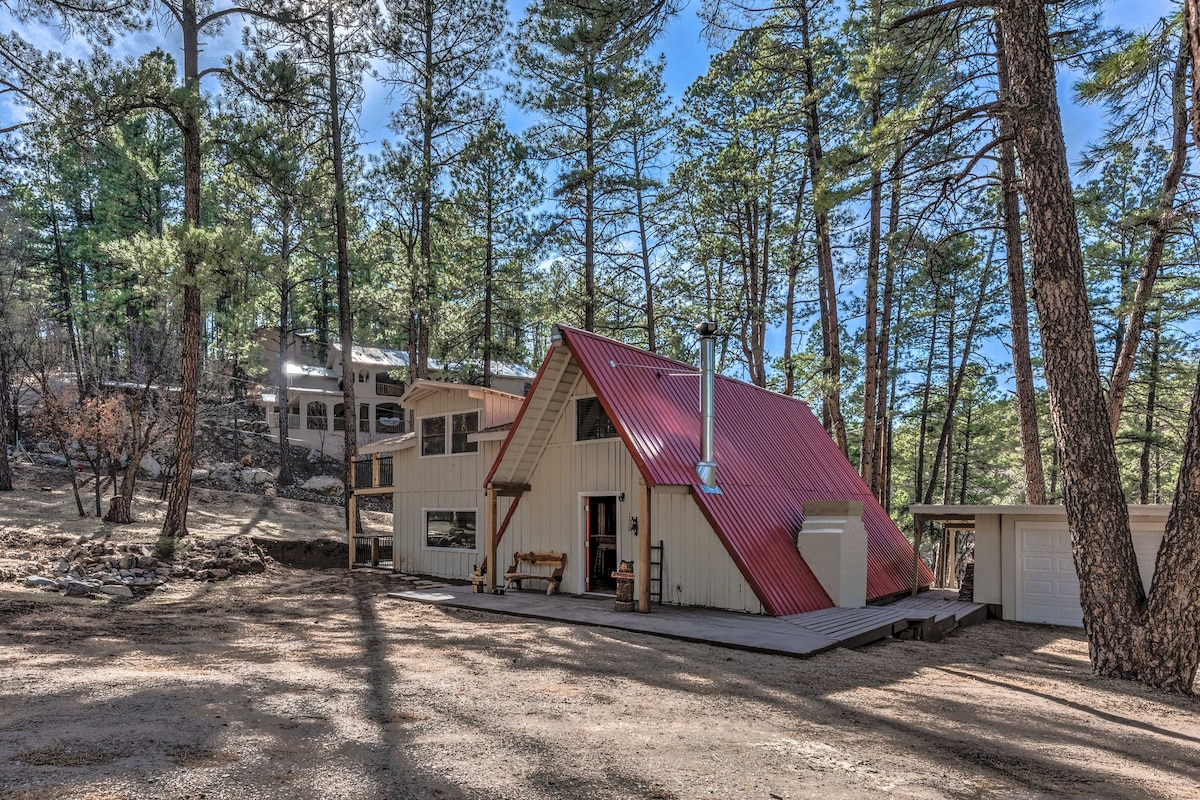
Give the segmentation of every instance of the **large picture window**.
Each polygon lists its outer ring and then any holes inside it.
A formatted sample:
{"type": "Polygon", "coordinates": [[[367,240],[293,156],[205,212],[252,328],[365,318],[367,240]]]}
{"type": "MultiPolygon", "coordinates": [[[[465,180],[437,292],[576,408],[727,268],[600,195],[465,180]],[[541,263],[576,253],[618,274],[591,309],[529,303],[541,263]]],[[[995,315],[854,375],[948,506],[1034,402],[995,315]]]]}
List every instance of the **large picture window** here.
{"type": "Polygon", "coordinates": [[[476,551],[476,509],[465,510],[426,510],[425,546],[428,548],[476,551]]]}
{"type": "Polygon", "coordinates": [[[613,438],[618,437],[618,432],[597,397],[583,397],[576,400],[576,441],[586,441],[613,438]]]}

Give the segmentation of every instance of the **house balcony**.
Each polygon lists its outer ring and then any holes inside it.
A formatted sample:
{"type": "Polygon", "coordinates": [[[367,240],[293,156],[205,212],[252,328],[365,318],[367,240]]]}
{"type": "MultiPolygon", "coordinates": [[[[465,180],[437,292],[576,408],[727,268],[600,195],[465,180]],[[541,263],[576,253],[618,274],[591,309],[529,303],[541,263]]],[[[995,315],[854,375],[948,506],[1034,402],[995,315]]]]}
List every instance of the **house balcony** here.
{"type": "Polygon", "coordinates": [[[351,489],[356,494],[385,494],[393,491],[393,456],[389,454],[376,454],[355,458],[351,479],[351,489]]]}
{"type": "Polygon", "coordinates": [[[393,384],[376,382],[375,387],[375,391],[377,396],[400,397],[404,394],[406,388],[406,384],[393,384]]]}

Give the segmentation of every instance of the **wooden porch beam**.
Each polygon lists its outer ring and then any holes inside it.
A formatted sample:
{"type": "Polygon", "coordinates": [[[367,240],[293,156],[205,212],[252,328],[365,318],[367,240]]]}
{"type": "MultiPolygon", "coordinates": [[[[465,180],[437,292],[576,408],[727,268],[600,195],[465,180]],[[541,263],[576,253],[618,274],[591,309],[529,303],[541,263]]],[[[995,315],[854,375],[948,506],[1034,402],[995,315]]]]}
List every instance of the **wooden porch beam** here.
{"type": "Polygon", "coordinates": [[[652,532],[651,517],[651,487],[647,485],[644,480],[640,480],[638,489],[639,501],[638,532],[638,543],[639,555],[636,563],[635,582],[637,594],[637,610],[641,613],[650,613],[650,563],[652,532]]]}
{"type": "Polygon", "coordinates": [[[504,483],[494,482],[489,485],[489,489],[495,491],[496,495],[502,497],[518,497],[531,490],[530,484],[510,483],[504,483]]]}
{"type": "Polygon", "coordinates": [[[496,575],[497,571],[497,490],[489,486],[486,492],[487,497],[486,520],[487,564],[486,588],[490,595],[497,587],[496,575]]]}

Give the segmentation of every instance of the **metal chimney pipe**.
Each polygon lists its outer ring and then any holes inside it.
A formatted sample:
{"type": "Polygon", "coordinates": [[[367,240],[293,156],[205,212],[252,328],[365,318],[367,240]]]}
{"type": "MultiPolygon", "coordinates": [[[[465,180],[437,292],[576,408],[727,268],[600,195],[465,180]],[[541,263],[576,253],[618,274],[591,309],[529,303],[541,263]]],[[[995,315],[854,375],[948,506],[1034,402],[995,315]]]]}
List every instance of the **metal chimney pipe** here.
{"type": "Polygon", "coordinates": [[[701,454],[700,460],[696,466],[696,471],[702,482],[702,489],[707,492],[718,493],[714,447],[715,414],[714,402],[716,357],[715,350],[717,327],[714,322],[706,322],[696,325],[696,331],[699,336],[701,373],[700,378],[701,454]]]}

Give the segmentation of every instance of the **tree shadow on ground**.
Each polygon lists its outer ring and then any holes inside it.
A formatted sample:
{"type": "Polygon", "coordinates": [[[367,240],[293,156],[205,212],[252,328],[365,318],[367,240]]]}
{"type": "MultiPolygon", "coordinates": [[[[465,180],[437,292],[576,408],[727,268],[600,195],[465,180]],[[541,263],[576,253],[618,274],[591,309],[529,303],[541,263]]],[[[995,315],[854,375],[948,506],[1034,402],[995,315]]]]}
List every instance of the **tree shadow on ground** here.
{"type": "MultiPolygon", "coordinates": [[[[695,748],[659,734],[683,726],[689,737],[708,737],[737,756],[747,745],[721,737],[721,726],[748,726],[783,750],[771,778],[793,774],[842,781],[840,762],[864,758],[879,773],[908,770],[924,796],[954,796],[961,790],[932,782],[921,789],[922,774],[972,776],[1000,796],[1056,797],[1068,794],[1128,798],[1196,791],[1200,705],[1091,676],[1075,632],[993,622],[937,644],[898,642],[798,659],[732,650],[629,632],[418,605],[384,597],[393,584],[384,576],[274,568],[266,575],[192,587],[187,597],[131,605],[39,603],[37,595],[0,604],[0,791],[3,797],[259,797],[263,798],[682,797],[699,794],[673,764],[638,761],[641,751],[669,759],[695,748]],[[597,744],[592,729],[602,724],[642,745],[597,744]],[[834,760],[805,746],[819,742],[841,753],[834,760]],[[465,770],[468,760],[483,764],[486,777],[465,770]],[[585,736],[586,748],[562,737],[585,736]]],[[[850,789],[858,794],[878,787],[849,772],[850,789]]]]}

